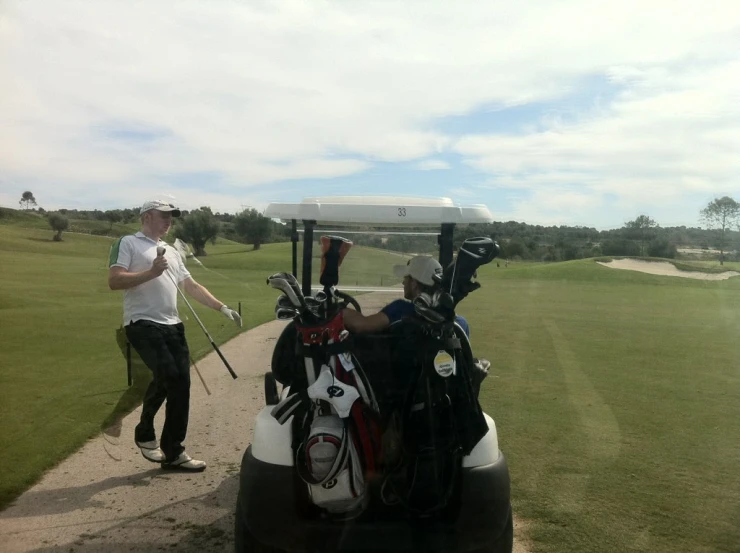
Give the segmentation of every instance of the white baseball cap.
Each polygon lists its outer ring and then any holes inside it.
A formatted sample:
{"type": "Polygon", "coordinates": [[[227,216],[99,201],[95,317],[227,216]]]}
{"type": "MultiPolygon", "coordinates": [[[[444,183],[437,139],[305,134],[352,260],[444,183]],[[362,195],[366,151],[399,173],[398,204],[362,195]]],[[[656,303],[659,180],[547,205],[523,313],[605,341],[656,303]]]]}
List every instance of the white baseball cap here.
{"type": "Polygon", "coordinates": [[[408,276],[427,286],[431,286],[435,284],[433,277],[437,274],[442,274],[443,270],[442,266],[433,258],[428,256],[417,256],[410,259],[406,265],[398,265],[394,266],[394,274],[400,278],[408,276]]]}
{"type": "Polygon", "coordinates": [[[140,210],[140,214],[144,213],[151,210],[156,210],[164,212],[171,212],[173,217],[180,217],[181,213],[180,209],[176,207],[172,204],[165,201],[159,200],[149,200],[144,203],[140,210]]]}

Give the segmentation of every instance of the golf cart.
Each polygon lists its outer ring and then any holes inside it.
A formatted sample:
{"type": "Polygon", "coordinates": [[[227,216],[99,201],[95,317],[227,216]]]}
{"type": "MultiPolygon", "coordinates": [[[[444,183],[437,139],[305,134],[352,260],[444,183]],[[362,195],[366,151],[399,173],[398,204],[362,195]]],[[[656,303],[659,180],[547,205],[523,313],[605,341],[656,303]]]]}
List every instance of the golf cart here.
{"type": "Polygon", "coordinates": [[[499,447],[495,423],[481,408],[477,396],[488,362],[474,358],[468,337],[456,317],[455,306],[478,287],[476,270],[499,254],[498,245],[487,237],[467,239],[453,255],[454,226],[493,220],[486,206],[458,207],[447,199],[367,197],[310,198],[297,204],[269,204],[263,215],[292,224],[292,272],[273,273],[266,282],[281,293],[276,306],[276,318],[289,321],[275,345],[270,372],[265,375],[265,405],[256,418],[253,438],[242,459],[235,522],[235,549],[236,553],[296,551],[473,551],[493,553],[512,552],[513,530],[508,467],[499,447]],[[320,242],[313,237],[317,226],[361,225],[383,228],[435,227],[442,270],[433,276],[435,285],[413,300],[413,316],[406,317],[377,334],[350,334],[343,326],[344,309],[361,310],[356,300],[339,286],[340,267],[353,243],[336,230],[321,230],[320,242]],[[313,246],[321,242],[320,287],[311,283],[313,246]],[[304,228],[301,284],[297,280],[299,224],[304,228]]]}

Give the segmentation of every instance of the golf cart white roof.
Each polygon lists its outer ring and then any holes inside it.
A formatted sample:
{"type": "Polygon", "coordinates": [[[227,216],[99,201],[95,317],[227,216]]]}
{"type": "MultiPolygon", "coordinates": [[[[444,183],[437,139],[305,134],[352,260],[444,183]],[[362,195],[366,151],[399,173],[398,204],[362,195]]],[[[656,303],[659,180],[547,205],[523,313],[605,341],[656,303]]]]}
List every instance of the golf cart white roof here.
{"type": "Polygon", "coordinates": [[[466,206],[455,205],[450,198],[436,198],[393,196],[337,196],[333,197],[309,197],[298,203],[270,203],[264,211],[265,217],[286,221],[295,220],[311,220],[323,223],[366,224],[396,226],[411,226],[430,225],[437,226],[444,223],[452,223],[460,225],[474,223],[489,223],[494,220],[486,205],[478,204],[466,206]]]}

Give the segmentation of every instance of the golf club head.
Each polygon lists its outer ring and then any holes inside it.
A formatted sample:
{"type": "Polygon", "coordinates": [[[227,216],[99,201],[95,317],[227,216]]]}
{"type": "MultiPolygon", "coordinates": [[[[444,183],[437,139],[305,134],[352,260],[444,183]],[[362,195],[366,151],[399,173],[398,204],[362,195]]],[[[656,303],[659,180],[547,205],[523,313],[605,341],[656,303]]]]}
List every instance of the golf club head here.
{"type": "Polygon", "coordinates": [[[277,298],[276,305],[276,309],[280,307],[288,308],[292,308],[296,306],[295,305],[287,295],[283,294],[277,298]]]}
{"type": "Polygon", "coordinates": [[[268,277],[268,284],[270,284],[271,280],[282,281],[286,284],[281,284],[282,288],[278,289],[284,290],[285,285],[289,286],[292,290],[292,295],[286,292],[292,301],[293,297],[297,298],[300,304],[305,305],[303,300],[304,296],[300,286],[295,276],[290,273],[284,272],[279,272],[268,277]]]}
{"type": "Polygon", "coordinates": [[[156,248],[157,256],[160,257],[164,255],[166,250],[165,246],[159,246],[156,248]]]}
{"type": "Polygon", "coordinates": [[[278,307],[276,310],[276,320],[292,320],[296,318],[299,314],[298,310],[290,308],[286,308],[278,307]]]}
{"type": "Polygon", "coordinates": [[[277,273],[268,277],[267,282],[270,286],[283,292],[283,293],[295,307],[305,307],[305,300],[302,294],[298,295],[296,291],[284,277],[285,273],[277,273]]]}
{"type": "Polygon", "coordinates": [[[434,323],[441,323],[445,321],[444,315],[436,311],[432,306],[432,299],[427,293],[422,293],[413,300],[413,303],[416,313],[428,321],[434,323]]]}
{"type": "Polygon", "coordinates": [[[320,319],[323,318],[324,305],[322,302],[311,296],[308,296],[303,299],[305,299],[307,308],[315,317],[320,319]]]}

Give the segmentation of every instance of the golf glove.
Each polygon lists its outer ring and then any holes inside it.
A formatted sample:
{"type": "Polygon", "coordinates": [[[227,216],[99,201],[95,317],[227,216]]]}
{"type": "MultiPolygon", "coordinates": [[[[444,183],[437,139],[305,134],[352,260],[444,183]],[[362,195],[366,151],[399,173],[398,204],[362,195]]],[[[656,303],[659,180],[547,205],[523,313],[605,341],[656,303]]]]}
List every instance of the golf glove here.
{"type": "Polygon", "coordinates": [[[219,310],[229,319],[233,321],[240,327],[242,326],[242,319],[240,315],[235,311],[224,304],[219,310]]]}

